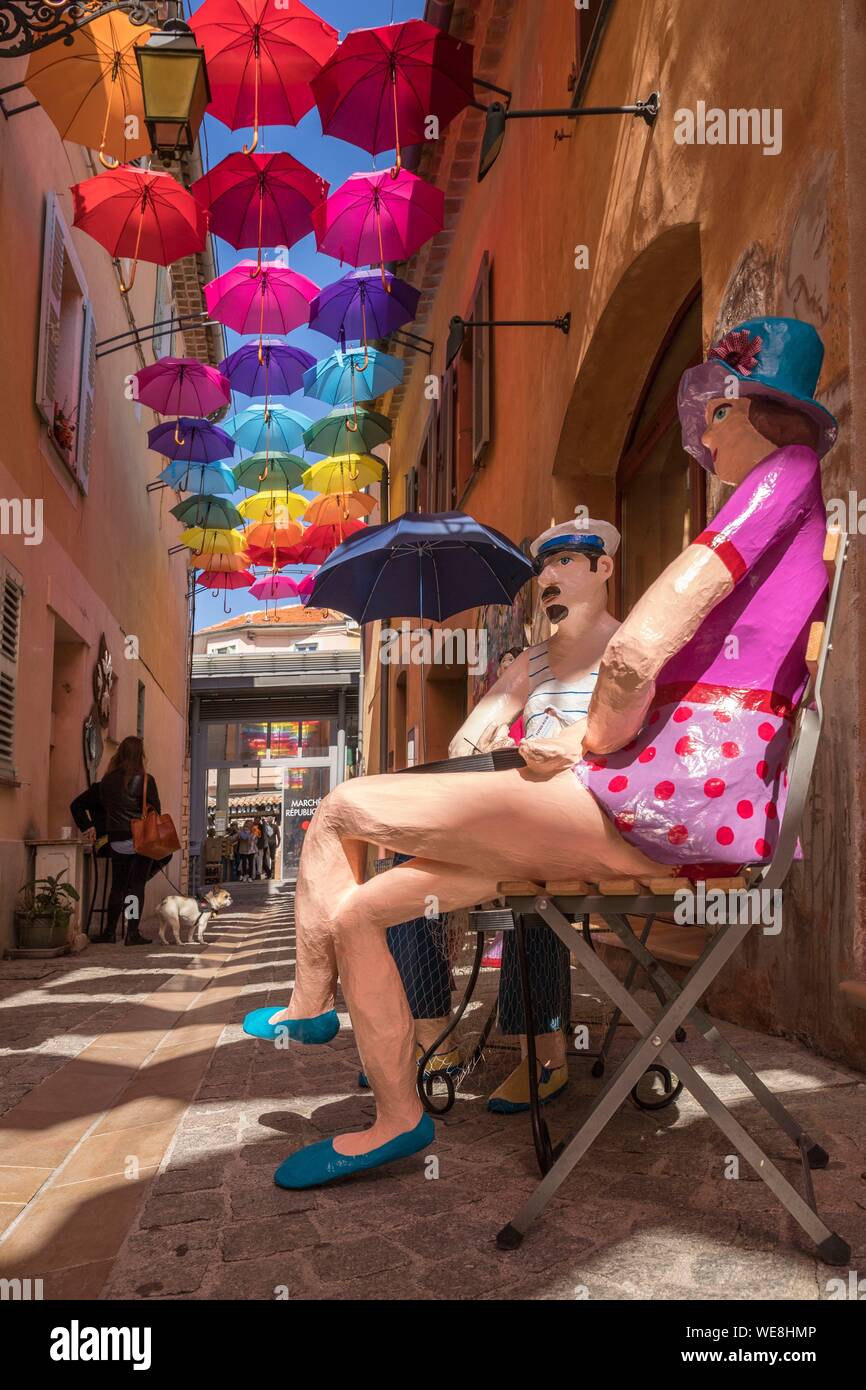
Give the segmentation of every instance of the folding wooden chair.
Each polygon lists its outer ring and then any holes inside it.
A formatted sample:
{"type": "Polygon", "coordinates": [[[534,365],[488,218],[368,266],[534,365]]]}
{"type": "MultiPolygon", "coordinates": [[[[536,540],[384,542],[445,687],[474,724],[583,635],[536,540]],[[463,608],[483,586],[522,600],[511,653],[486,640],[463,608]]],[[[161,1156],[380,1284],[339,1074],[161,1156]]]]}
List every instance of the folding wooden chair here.
{"type": "MultiPolygon", "coordinates": [[[[676,891],[696,887],[687,879],[608,880],[593,884],[581,881],[500,883],[499,888],[513,914],[519,948],[525,917],[535,915],[551,928],[639,1033],[638,1041],[604,1086],[574,1136],[554,1149],[539,1111],[530,1000],[524,994],[534,1137],[543,1177],[537,1188],[496,1238],[500,1249],[516,1249],[530,1226],[648,1069],[668,1070],[680,1080],[731,1143],[816,1244],[825,1263],[845,1265],[851,1256],[848,1244],[825,1225],[817,1210],[810,1170],[825,1168],[830,1156],[813,1140],[697,1006],[726,963],[760,920],[760,895],[743,890],[775,890],[783,883],[795,853],[823,719],[821,693],[847,548],[847,535],[830,530],[823,554],[832,580],[825,622],[812,625],[806,654],[810,678],[796,714],[795,734],[788,762],[789,788],[778,843],[770,864],[744,867],[742,877],[709,881],[706,887],[740,892],[739,910],[716,931],[679,986],[646,946],[649,929],[655,917],[674,913],[676,891]],[[682,1026],[688,1019],[795,1145],[802,1161],[803,1195],[789,1182],[681,1052],[682,1026]],[[634,958],[624,984],[594,951],[589,936],[589,915],[599,914],[634,958]],[[642,967],[662,1007],[654,1020],[629,991],[638,967],[642,967]],[[629,916],[646,919],[640,938],[631,928],[629,916]]],[[[481,929],[484,914],[477,913],[472,924],[481,929]]]]}

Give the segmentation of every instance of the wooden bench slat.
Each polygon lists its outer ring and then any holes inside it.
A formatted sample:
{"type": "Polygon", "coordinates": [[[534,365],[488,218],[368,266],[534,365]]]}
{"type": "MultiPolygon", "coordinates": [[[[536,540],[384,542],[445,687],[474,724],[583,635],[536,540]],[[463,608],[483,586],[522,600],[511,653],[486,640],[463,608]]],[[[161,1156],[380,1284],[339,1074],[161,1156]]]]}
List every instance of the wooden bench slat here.
{"type": "Polygon", "coordinates": [[[680,877],[662,879],[656,878],[646,880],[651,892],[656,895],[665,896],[670,896],[683,889],[692,890],[694,886],[689,879],[680,877]]]}
{"type": "Polygon", "coordinates": [[[634,878],[613,878],[609,879],[600,879],[598,885],[601,895],[620,896],[639,896],[642,891],[642,885],[634,878]]]}
{"type": "Polygon", "coordinates": [[[545,885],[545,891],[550,897],[565,896],[585,896],[595,892],[594,885],[581,879],[568,879],[562,880],[548,881],[545,885]]]}
{"type": "Polygon", "coordinates": [[[524,897],[529,896],[535,897],[544,894],[544,889],[542,884],[526,880],[518,880],[516,881],[504,881],[497,884],[497,893],[505,897],[514,896],[524,897]]]}
{"type": "Polygon", "coordinates": [[[812,679],[816,678],[820,653],[825,631],[825,624],[821,622],[813,622],[810,627],[805,658],[805,663],[812,679]]]}
{"type": "Polygon", "coordinates": [[[829,528],[825,538],[823,554],[823,562],[832,570],[835,566],[838,557],[842,542],[843,534],[841,530],[837,528],[829,528]]]}

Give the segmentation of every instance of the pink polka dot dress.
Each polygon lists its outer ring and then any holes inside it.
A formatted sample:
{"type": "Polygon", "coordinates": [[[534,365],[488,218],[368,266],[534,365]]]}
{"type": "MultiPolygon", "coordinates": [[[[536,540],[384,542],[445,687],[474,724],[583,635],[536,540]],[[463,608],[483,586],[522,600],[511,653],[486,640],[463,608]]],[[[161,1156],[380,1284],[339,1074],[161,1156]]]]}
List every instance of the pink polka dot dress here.
{"type": "Polygon", "coordinates": [[[661,670],[645,724],[634,742],[612,754],[584,759],[574,770],[626,839],[659,863],[709,866],[767,862],[773,855],[787,792],[786,764],[792,739],[794,710],[808,678],[805,655],[810,625],[826,612],[827,578],[822,555],[827,524],[817,455],[805,446],[788,446],[773,453],[749,474],[694,543],[712,548],[729,570],[735,587],[709,614],[691,640],[661,670]]]}

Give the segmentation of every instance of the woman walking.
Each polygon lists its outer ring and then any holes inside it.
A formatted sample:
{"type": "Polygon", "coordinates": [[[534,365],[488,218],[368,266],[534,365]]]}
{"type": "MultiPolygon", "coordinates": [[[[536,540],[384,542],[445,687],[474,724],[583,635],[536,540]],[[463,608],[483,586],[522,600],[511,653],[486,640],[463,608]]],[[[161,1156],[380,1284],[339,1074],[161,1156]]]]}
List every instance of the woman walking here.
{"type": "Polygon", "coordinates": [[[170,856],[160,861],[137,854],[133,842],[131,821],[141,817],[143,801],[159,813],[161,809],[158,790],[154,778],[146,773],[143,740],[134,735],[122,740],[100,784],[103,805],[105,810],[112,872],[111,889],[108,902],[106,924],[98,940],[104,942],[115,942],[118,921],[123,914],[124,944],[128,946],[149,944],[139,931],[144,905],[145,887],[150,877],[169,862],[170,856]]]}

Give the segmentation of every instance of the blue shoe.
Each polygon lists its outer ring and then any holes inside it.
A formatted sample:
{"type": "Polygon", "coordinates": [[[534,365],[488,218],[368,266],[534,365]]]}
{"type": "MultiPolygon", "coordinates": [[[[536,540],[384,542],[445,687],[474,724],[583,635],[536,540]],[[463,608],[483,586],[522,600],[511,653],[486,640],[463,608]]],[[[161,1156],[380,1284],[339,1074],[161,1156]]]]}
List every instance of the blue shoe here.
{"type": "Polygon", "coordinates": [[[338,1033],[340,1026],[338,1015],[334,1009],[312,1018],[284,1020],[273,1026],[269,1020],[282,1010],[278,1005],[254,1010],[245,1016],[243,1023],[244,1032],[253,1037],[274,1041],[286,1034],[292,1039],[307,1044],[323,1044],[328,1042],[338,1033]]]}
{"type": "Polygon", "coordinates": [[[431,1116],[425,1113],[413,1129],[364,1154],[354,1156],[341,1154],[334,1150],[332,1139],[324,1140],[300,1149],[286,1159],[275,1172],[274,1181],[280,1187],[290,1189],[302,1189],[328,1184],[409,1156],[425,1148],[435,1140],[435,1126],[431,1116]]]}

